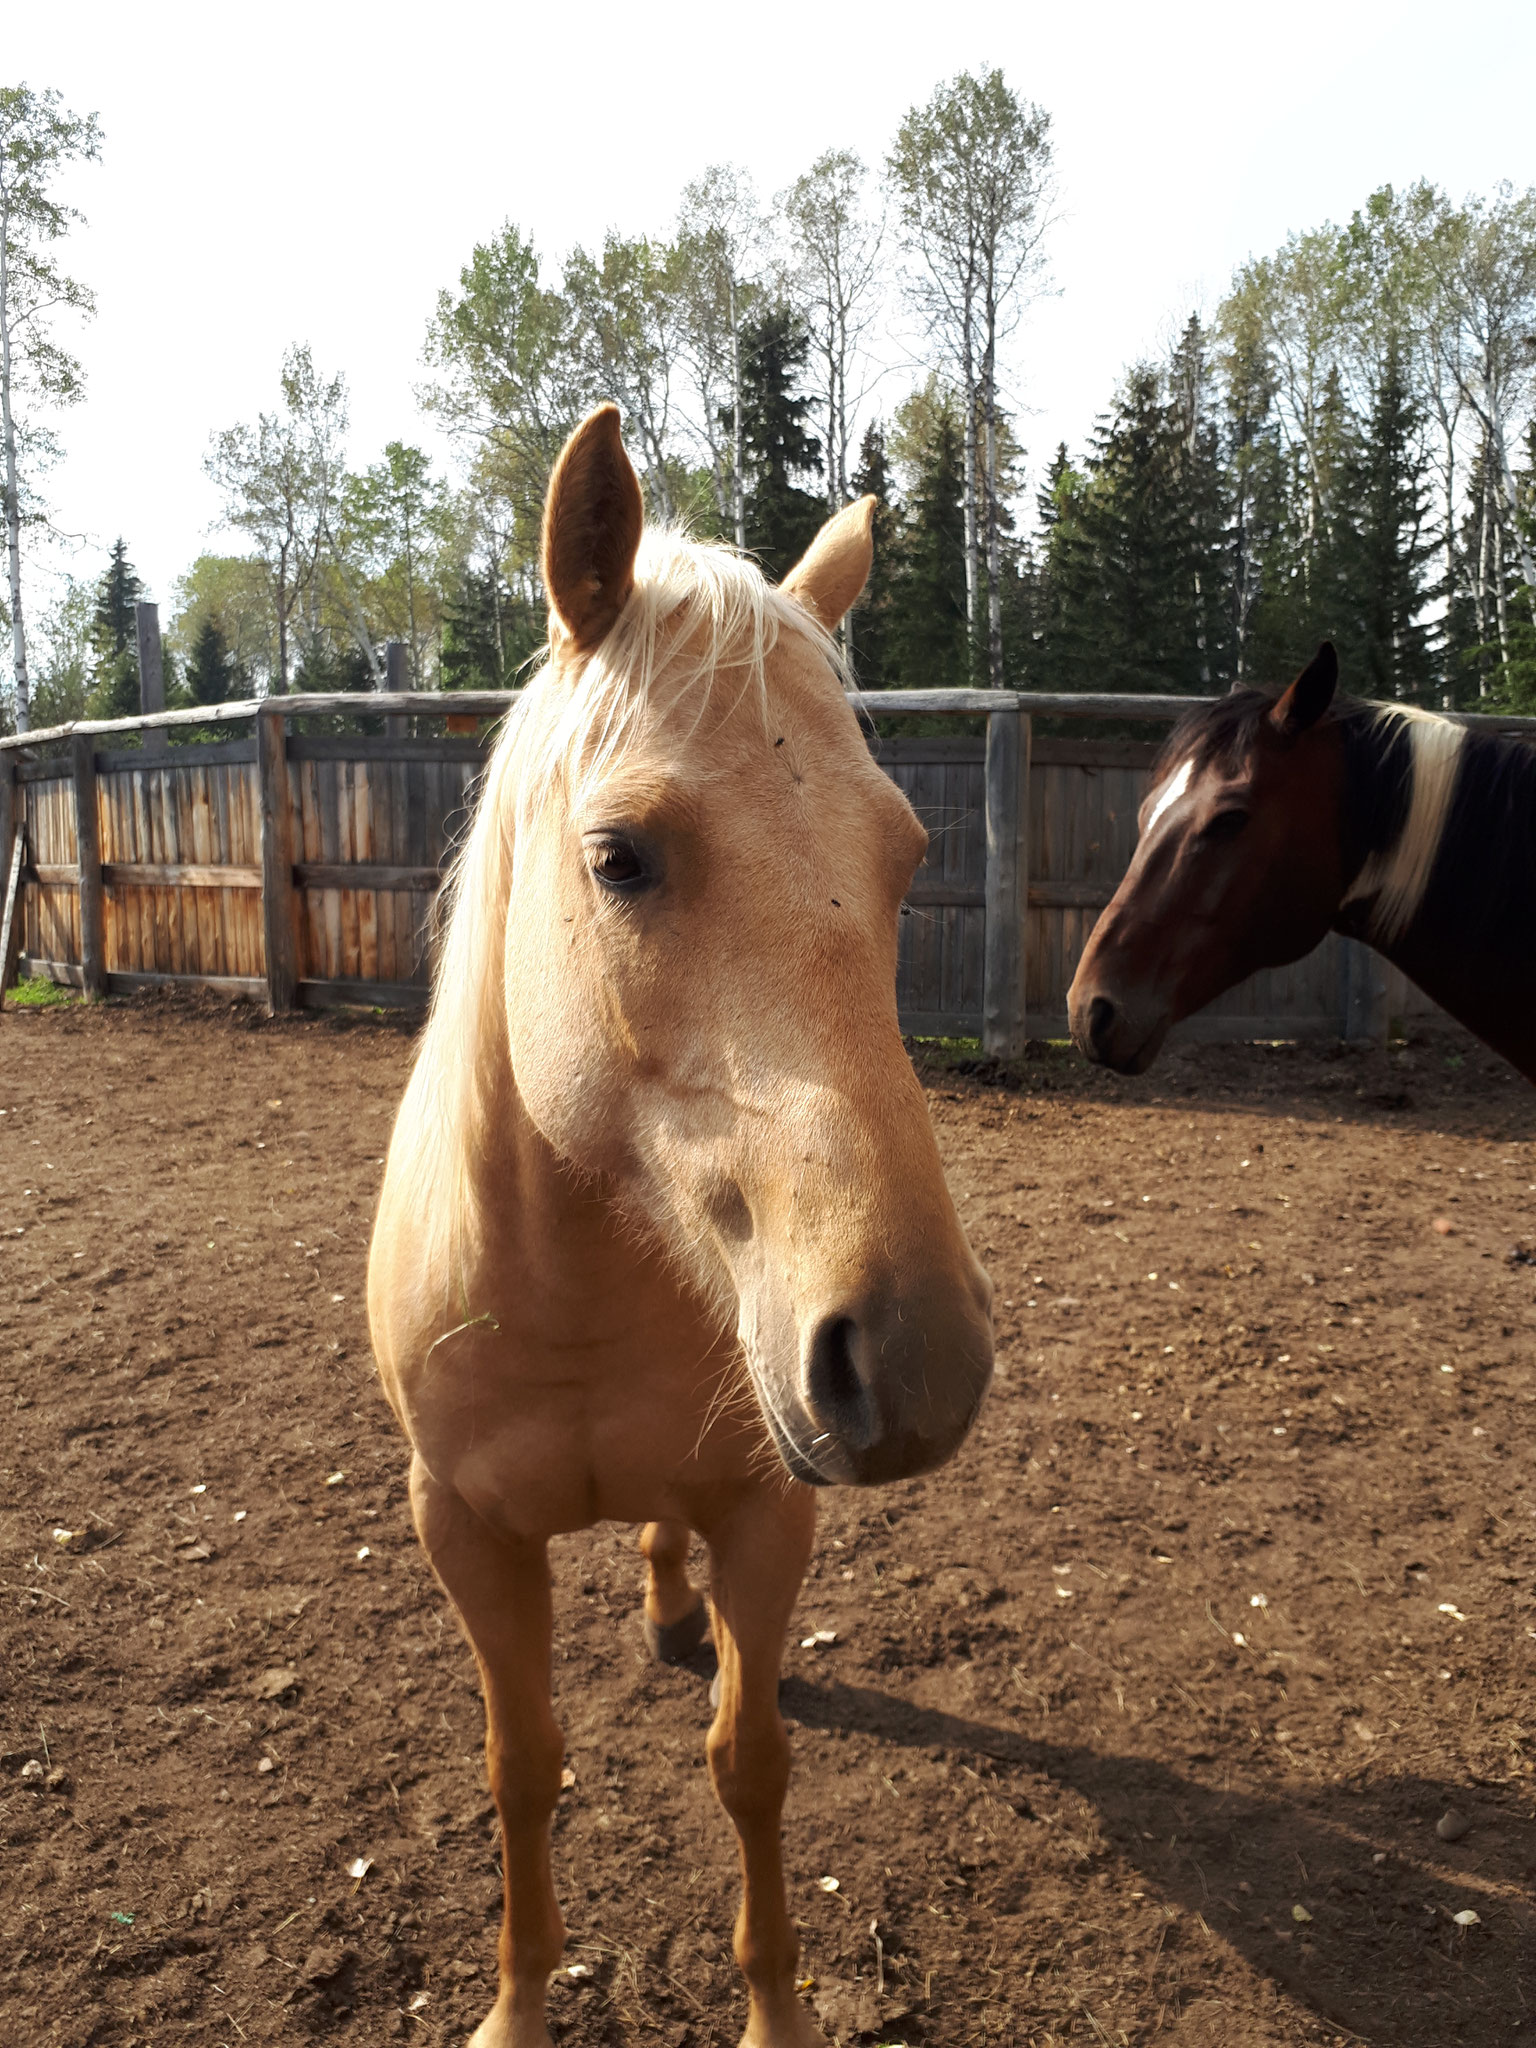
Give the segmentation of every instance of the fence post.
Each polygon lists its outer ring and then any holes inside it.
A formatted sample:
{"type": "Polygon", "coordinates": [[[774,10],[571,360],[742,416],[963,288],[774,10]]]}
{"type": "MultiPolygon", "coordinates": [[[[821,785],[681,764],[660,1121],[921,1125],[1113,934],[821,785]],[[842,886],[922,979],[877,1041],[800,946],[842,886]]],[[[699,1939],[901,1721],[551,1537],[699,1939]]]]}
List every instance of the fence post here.
{"type": "Polygon", "coordinates": [[[21,787],[14,759],[8,754],[0,756],[0,1007],[14,974],[19,945],[21,916],[20,899],[20,871],[24,850],[21,787]]]}
{"type": "Polygon", "coordinates": [[[257,763],[261,836],[262,910],[269,1015],[294,1009],[297,995],[297,955],[294,897],[292,804],[286,748],[286,728],[282,712],[265,707],[256,715],[257,763]]]}
{"type": "MultiPolygon", "coordinates": [[[[385,644],[386,689],[392,693],[409,690],[408,648],[403,641],[392,639],[385,644]]],[[[385,722],[386,735],[393,738],[405,738],[408,733],[408,718],[401,715],[388,715],[385,722]]]]}
{"type": "Polygon", "coordinates": [[[1024,916],[1027,905],[1027,858],[1029,723],[1013,705],[988,711],[985,762],[986,883],[982,1044],[985,1053],[1005,1060],[1021,1057],[1026,1045],[1024,916]]]}
{"type": "Polygon", "coordinates": [[[1385,1042],[1388,1025],[1386,995],[1386,963],[1361,941],[1341,937],[1339,945],[1339,992],[1340,1036],[1347,1042],[1385,1042]]]}
{"type": "Polygon", "coordinates": [[[82,981],[87,998],[101,999],[106,993],[104,891],[99,833],[94,738],[86,734],[71,741],[76,829],[82,981]]]}
{"type": "MultiPolygon", "coordinates": [[[[140,706],[142,714],[147,715],[165,710],[162,646],[157,603],[138,600],[135,605],[135,621],[139,674],[140,706]]],[[[145,728],[142,734],[142,748],[147,755],[164,755],[168,750],[168,739],[164,728],[145,728]]]]}

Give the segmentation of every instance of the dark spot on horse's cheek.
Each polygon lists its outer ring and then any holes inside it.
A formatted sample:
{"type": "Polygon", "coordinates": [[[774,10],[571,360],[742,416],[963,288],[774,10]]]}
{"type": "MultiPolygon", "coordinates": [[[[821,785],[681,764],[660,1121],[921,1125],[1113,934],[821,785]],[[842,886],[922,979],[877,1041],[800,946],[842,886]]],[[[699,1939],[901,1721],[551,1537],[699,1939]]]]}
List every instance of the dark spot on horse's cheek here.
{"type": "Polygon", "coordinates": [[[831,901],[832,907],[841,907],[839,899],[830,899],[831,901]]]}

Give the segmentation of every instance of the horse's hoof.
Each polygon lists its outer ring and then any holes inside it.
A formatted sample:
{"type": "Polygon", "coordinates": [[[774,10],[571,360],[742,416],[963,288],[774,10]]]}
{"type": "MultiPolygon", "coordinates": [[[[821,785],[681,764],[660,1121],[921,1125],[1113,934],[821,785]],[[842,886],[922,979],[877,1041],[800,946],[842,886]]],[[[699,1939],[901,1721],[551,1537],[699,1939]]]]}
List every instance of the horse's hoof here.
{"type": "Polygon", "coordinates": [[[688,1662],[704,1643],[710,1629],[707,1611],[702,1598],[689,1613],[670,1624],[657,1624],[647,1616],[642,1617],[645,1642],[653,1660],[665,1665],[680,1665],[688,1662]]]}

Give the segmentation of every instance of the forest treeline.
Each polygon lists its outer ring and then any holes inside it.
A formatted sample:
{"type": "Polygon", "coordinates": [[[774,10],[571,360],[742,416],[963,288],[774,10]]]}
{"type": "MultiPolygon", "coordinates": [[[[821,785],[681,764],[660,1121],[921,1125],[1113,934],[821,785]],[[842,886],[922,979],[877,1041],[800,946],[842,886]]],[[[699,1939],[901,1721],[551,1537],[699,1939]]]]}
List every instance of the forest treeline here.
{"type": "MultiPolygon", "coordinates": [[[[387,642],[400,642],[414,688],[505,687],[544,639],[537,541],[544,482],[564,436],[595,402],[617,400],[652,515],[737,544],[780,576],[832,509],[867,491],[878,499],[875,574],[848,628],[850,658],[863,685],[1195,692],[1286,676],[1328,636],[1355,691],[1422,704],[1536,710],[1536,195],[1506,188],[1459,203],[1427,184],[1372,194],[1346,225],[1311,228],[1242,267],[1209,317],[1191,315],[1158,359],[1132,363],[1081,447],[1027,462],[1014,330],[1044,278],[1053,200],[1050,118],[990,70],[950,80],[906,117],[877,173],[847,150],[829,151],[763,209],[743,171],[716,165],[688,187],[668,232],[573,249],[556,269],[516,223],[474,249],[428,324],[419,401],[456,451],[450,474],[404,438],[359,470],[347,465],[347,383],[296,344],[284,359],[273,409],[214,436],[206,464],[242,549],[198,558],[176,585],[167,640],[172,701],[383,686],[387,642]]],[[[33,725],[135,708],[132,551],[120,540],[97,581],[72,585],[52,611],[28,708],[33,725]]]]}

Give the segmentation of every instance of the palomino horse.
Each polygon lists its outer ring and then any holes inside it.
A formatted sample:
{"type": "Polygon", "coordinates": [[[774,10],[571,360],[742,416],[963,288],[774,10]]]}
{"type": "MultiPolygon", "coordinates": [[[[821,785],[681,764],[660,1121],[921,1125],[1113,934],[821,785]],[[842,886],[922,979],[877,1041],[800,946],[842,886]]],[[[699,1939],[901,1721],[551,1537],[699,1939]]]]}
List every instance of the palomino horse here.
{"type": "Polygon", "coordinates": [[[1330,928],[1369,943],[1529,1078],[1536,1079],[1536,756],[1529,744],[1401,705],[1335,700],[1338,665],[1327,643],[1283,694],[1244,688],[1195,710],[1175,730],[1153,771],[1136,854],[1082,956],[1069,996],[1072,1034],[1089,1058],[1132,1074],[1147,1069],[1171,1026],[1261,967],[1285,964],[1309,953],[1330,928]]]}
{"type": "Polygon", "coordinates": [[[430,1020],[393,1135],[369,1266],[369,1313],[382,1382],[412,1446],[411,1497],[418,1534],[470,1637],[485,1693],[489,1781],[502,1823],[505,1900],[498,1995],[474,2048],[548,2048],[544,1992],[565,1940],[548,1864],[563,1745],[552,1714],[549,1537],[606,1519],[648,1523],[650,1621],[688,1628],[687,1531],[706,1539],[721,1685],[706,1748],[717,1795],[737,1828],[744,1881],[735,1948],[748,1985],[751,2048],[804,2048],[823,2039],[795,1992],[796,1940],[784,1895],[779,1824],[790,1759],[776,1700],[782,1641],[813,1540],[814,1484],[886,1481],[937,1466],[966,1435],[991,1376],[990,1287],[962,1236],[897,1020],[893,989],[898,909],[925,843],[909,805],[873,762],[844,696],[830,635],[867,578],[872,500],[835,516],[778,591],[729,551],[643,531],[640,491],[609,406],[579,428],[558,460],[544,511],[544,574],[551,607],[549,656],[494,751],[453,892],[430,1020]]]}

